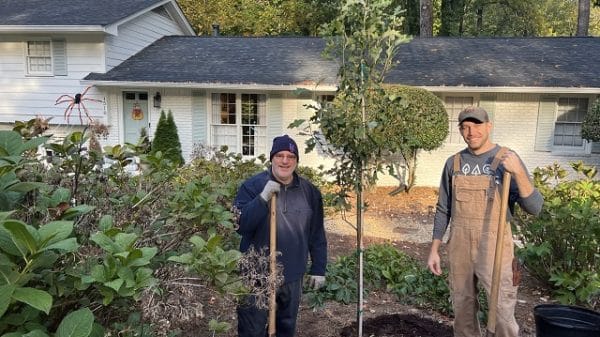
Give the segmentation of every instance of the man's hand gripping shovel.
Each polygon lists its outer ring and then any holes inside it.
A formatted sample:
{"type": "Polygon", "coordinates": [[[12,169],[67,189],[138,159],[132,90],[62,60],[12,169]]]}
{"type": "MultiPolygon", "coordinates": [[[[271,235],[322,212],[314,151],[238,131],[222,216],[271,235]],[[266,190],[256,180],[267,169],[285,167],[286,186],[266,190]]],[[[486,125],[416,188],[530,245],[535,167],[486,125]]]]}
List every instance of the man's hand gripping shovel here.
{"type": "Polygon", "coordinates": [[[501,204],[498,227],[494,259],[491,290],[490,293],[488,318],[487,327],[487,332],[486,337],[494,337],[497,319],[498,298],[501,275],[501,271],[505,232],[506,228],[506,217],[508,205],[508,200],[511,176],[510,172],[504,171],[501,198],[501,204]]]}

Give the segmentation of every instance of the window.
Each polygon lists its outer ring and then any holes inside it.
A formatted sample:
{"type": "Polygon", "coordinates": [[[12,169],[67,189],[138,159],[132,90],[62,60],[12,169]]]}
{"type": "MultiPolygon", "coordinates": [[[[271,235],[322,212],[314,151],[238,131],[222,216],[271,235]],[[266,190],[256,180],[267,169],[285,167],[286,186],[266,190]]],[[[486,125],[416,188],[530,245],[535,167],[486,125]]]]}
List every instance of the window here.
{"type": "Polygon", "coordinates": [[[321,95],[317,96],[317,101],[322,107],[327,108],[331,108],[333,104],[334,98],[335,100],[335,95],[321,95]]]}
{"type": "Polygon", "coordinates": [[[588,110],[588,98],[568,97],[558,98],[557,115],[554,130],[554,140],[553,144],[557,146],[580,147],[584,145],[584,144],[581,134],[582,123],[588,110]]]}
{"type": "Polygon", "coordinates": [[[464,144],[463,140],[458,128],[458,115],[464,108],[468,106],[472,106],[474,101],[473,97],[467,97],[447,96],[444,100],[445,107],[447,111],[449,119],[449,133],[446,142],[449,144],[464,144]]]}
{"type": "Polygon", "coordinates": [[[27,70],[28,74],[51,75],[52,73],[52,64],[51,41],[28,41],[26,48],[27,70]]]}
{"type": "Polygon", "coordinates": [[[213,93],[211,97],[212,101],[212,119],[211,123],[212,133],[212,145],[218,147],[223,146],[227,146],[231,152],[240,153],[246,156],[255,156],[266,152],[266,95],[256,94],[224,93],[213,93]]]}

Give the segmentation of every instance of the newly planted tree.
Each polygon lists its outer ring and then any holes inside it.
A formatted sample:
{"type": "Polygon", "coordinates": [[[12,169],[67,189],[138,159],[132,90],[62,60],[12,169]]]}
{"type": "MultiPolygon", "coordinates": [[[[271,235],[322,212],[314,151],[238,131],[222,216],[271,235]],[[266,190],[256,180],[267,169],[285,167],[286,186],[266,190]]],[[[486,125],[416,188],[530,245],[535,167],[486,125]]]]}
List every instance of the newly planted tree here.
{"type": "MultiPolygon", "coordinates": [[[[340,88],[333,104],[316,107],[315,113],[309,121],[318,128],[308,142],[309,151],[325,138],[327,144],[323,149],[331,154],[335,159],[334,167],[330,171],[340,189],[340,195],[343,200],[352,191],[356,194],[358,263],[358,280],[359,296],[357,306],[358,335],[362,336],[363,288],[362,280],[363,268],[363,215],[364,207],[363,192],[366,186],[376,181],[378,174],[384,170],[382,155],[396,151],[397,145],[380,132],[388,122],[381,108],[392,100],[382,86],[386,73],[392,68],[399,45],[408,40],[401,32],[402,19],[399,15],[400,8],[394,7],[392,1],[385,0],[371,1],[362,1],[348,0],[343,5],[339,16],[327,26],[326,33],[329,37],[326,52],[330,56],[340,60],[340,88]]],[[[293,126],[302,125],[303,121],[296,121],[293,126]]]]}

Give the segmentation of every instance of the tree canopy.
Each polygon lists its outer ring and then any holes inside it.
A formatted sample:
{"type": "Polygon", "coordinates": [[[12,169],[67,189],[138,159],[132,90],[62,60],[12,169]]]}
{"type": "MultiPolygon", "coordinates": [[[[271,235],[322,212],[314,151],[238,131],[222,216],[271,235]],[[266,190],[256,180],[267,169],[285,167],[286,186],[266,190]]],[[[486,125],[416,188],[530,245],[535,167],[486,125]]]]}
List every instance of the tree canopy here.
{"type": "MultiPolygon", "coordinates": [[[[575,36],[577,28],[577,18],[578,0],[503,0],[499,1],[479,0],[432,0],[433,22],[433,35],[446,36],[575,36]]],[[[198,35],[212,35],[212,24],[219,24],[220,34],[230,36],[263,36],[292,35],[315,36],[319,35],[323,26],[331,22],[341,11],[342,0],[280,0],[276,1],[256,0],[178,0],[178,3],[198,35]]],[[[420,31],[420,15],[419,0],[391,0],[385,10],[386,14],[399,16],[404,18],[399,28],[405,34],[418,36],[420,31]]],[[[588,35],[600,36],[600,0],[591,3],[588,35]]]]}

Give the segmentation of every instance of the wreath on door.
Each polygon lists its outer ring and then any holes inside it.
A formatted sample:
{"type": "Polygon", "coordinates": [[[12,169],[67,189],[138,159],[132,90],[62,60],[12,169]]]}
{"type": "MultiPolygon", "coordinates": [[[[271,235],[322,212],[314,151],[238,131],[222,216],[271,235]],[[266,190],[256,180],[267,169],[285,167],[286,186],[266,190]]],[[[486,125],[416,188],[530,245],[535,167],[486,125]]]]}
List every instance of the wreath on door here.
{"type": "Polygon", "coordinates": [[[132,110],[132,119],[135,120],[142,120],[144,116],[143,111],[138,103],[134,103],[132,110]]]}

